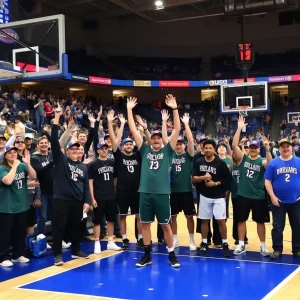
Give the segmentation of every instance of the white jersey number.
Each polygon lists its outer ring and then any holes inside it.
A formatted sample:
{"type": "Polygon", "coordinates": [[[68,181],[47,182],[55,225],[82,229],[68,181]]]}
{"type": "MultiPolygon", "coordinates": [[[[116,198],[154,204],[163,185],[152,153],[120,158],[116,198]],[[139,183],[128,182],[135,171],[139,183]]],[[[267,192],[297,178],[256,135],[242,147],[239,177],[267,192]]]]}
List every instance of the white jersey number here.
{"type": "Polygon", "coordinates": [[[150,169],[153,170],[157,170],[159,167],[159,162],[157,161],[151,161],[150,164],[150,169]]]}
{"type": "Polygon", "coordinates": [[[290,182],[290,174],[285,174],[285,182],[290,182]]]}
{"type": "Polygon", "coordinates": [[[134,166],[127,166],[127,168],[130,173],[134,173],[134,166]]]}
{"type": "Polygon", "coordinates": [[[103,173],[104,177],[104,179],[105,181],[109,181],[110,179],[109,173],[103,173]]]}
{"type": "Polygon", "coordinates": [[[18,180],[17,183],[18,189],[22,189],[23,185],[22,184],[22,180],[18,180]]]}
{"type": "Polygon", "coordinates": [[[175,165],[176,172],[181,172],[181,165],[175,165]]]}
{"type": "Polygon", "coordinates": [[[78,174],[77,174],[73,172],[71,172],[71,177],[73,181],[77,181],[78,179],[78,174]]]}
{"type": "Polygon", "coordinates": [[[253,178],[254,171],[247,169],[247,174],[245,175],[249,178],[253,178]]]}

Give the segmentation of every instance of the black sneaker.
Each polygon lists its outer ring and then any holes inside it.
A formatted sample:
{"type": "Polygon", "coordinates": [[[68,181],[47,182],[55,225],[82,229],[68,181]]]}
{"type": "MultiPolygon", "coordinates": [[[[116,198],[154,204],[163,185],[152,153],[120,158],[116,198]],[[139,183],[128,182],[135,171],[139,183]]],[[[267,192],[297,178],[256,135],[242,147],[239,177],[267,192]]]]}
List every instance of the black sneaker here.
{"type": "Polygon", "coordinates": [[[199,250],[200,254],[206,254],[208,252],[209,248],[207,243],[202,242],[200,245],[200,249],[199,250]]]}
{"type": "Polygon", "coordinates": [[[81,251],[79,251],[75,253],[70,256],[75,259],[77,258],[80,259],[88,259],[89,257],[90,256],[81,251]]]}
{"type": "Polygon", "coordinates": [[[271,257],[270,255],[271,259],[275,260],[279,259],[282,255],[282,252],[278,251],[274,251],[271,255],[271,257]]]}
{"type": "Polygon", "coordinates": [[[231,257],[231,253],[230,252],[228,243],[224,243],[222,244],[223,252],[224,257],[231,257]]]}
{"type": "Polygon", "coordinates": [[[142,238],[138,240],[136,244],[138,246],[136,247],[143,248],[144,248],[144,243],[142,238]]]}
{"type": "Polygon", "coordinates": [[[62,256],[61,254],[57,254],[56,256],[55,254],[54,261],[54,265],[56,266],[60,266],[64,264],[63,259],[62,261],[62,256]]]}
{"type": "Polygon", "coordinates": [[[150,254],[144,254],[144,255],[136,265],[138,267],[143,267],[147,265],[151,265],[152,263],[152,259],[150,254]]]}
{"type": "Polygon", "coordinates": [[[300,251],[297,251],[293,252],[293,257],[298,258],[300,258],[300,251]]]}
{"type": "Polygon", "coordinates": [[[174,252],[175,251],[173,251],[169,253],[169,261],[170,263],[173,268],[179,268],[180,266],[180,265],[179,261],[178,261],[176,256],[174,252]]]}
{"type": "Polygon", "coordinates": [[[100,235],[99,239],[101,240],[105,238],[106,235],[107,237],[107,232],[101,232],[100,235]]]}
{"type": "Polygon", "coordinates": [[[129,248],[129,241],[127,238],[123,240],[123,243],[122,250],[128,250],[129,248]]]}

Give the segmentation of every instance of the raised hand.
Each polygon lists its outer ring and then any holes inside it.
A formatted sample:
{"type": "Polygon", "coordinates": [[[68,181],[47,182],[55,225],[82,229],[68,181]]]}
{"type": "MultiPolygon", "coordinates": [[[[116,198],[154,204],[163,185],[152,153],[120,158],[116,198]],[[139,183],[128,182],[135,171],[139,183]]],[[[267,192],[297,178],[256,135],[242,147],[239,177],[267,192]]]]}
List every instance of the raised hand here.
{"type": "Polygon", "coordinates": [[[22,161],[26,164],[30,164],[30,155],[29,151],[24,151],[24,156],[22,157],[22,161]]]}
{"type": "Polygon", "coordinates": [[[124,124],[127,122],[127,121],[123,115],[124,114],[118,114],[118,117],[121,123],[124,124]]]}
{"type": "Polygon", "coordinates": [[[264,136],[262,137],[263,147],[264,145],[265,149],[269,149],[270,148],[269,144],[269,140],[264,136]]]}
{"type": "Polygon", "coordinates": [[[114,110],[110,110],[111,111],[108,111],[107,115],[106,115],[108,123],[109,122],[113,122],[115,118],[114,114],[115,114],[114,110]]]}
{"type": "Polygon", "coordinates": [[[138,125],[142,125],[141,126],[145,131],[147,128],[147,124],[146,120],[142,119],[141,116],[138,115],[134,118],[136,118],[136,121],[140,124],[138,125]]]}
{"type": "Polygon", "coordinates": [[[58,102],[57,104],[57,108],[55,110],[55,117],[60,117],[63,113],[63,111],[61,106],[58,102]]]}
{"type": "Polygon", "coordinates": [[[20,162],[17,158],[15,161],[14,159],[13,166],[14,167],[18,168],[17,167],[19,166],[20,162]]]}
{"type": "Polygon", "coordinates": [[[127,109],[133,109],[137,104],[137,98],[133,97],[131,97],[127,99],[127,109]]]}
{"type": "Polygon", "coordinates": [[[95,119],[93,114],[91,113],[88,114],[88,118],[90,122],[91,123],[95,123],[95,119]]]}
{"type": "Polygon", "coordinates": [[[190,120],[189,115],[189,113],[185,113],[181,119],[182,122],[186,125],[190,124],[189,123],[189,118],[190,120]]]}
{"type": "Polygon", "coordinates": [[[167,110],[163,109],[161,112],[162,117],[162,121],[168,121],[168,120],[170,116],[167,110]]]}
{"type": "Polygon", "coordinates": [[[177,108],[177,104],[176,99],[172,94],[168,94],[166,97],[165,102],[167,106],[173,109],[176,109],[177,108]]]}
{"type": "Polygon", "coordinates": [[[238,128],[241,129],[243,129],[246,125],[247,127],[247,123],[245,123],[245,118],[243,116],[239,116],[238,123],[238,128]]]}

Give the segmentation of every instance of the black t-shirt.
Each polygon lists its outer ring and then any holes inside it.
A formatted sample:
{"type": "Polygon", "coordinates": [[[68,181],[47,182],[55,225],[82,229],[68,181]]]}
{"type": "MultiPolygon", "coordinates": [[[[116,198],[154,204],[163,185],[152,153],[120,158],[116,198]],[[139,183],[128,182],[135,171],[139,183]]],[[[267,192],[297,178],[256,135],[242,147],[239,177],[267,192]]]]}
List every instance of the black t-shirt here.
{"type": "Polygon", "coordinates": [[[127,156],[118,149],[114,152],[115,160],[115,177],[117,177],[117,190],[123,190],[128,191],[137,192],[139,188],[140,177],[141,171],[141,157],[140,152],[134,152],[131,156],[127,156]]]}
{"type": "Polygon", "coordinates": [[[94,196],[96,200],[107,200],[115,198],[114,181],[114,161],[108,159],[104,161],[104,160],[97,159],[90,164],[88,171],[89,179],[94,179],[93,186],[94,192],[94,196]]]}
{"type": "MultiPolygon", "coordinates": [[[[201,152],[197,152],[194,156],[193,163],[193,167],[194,167],[198,159],[202,158],[203,156],[204,158],[204,154],[201,152]]],[[[195,183],[194,185],[196,189],[196,190],[200,189],[200,183],[195,183]]]]}
{"type": "Polygon", "coordinates": [[[200,194],[204,196],[212,199],[221,198],[225,198],[225,192],[230,189],[231,179],[231,175],[229,170],[226,164],[223,160],[216,156],[214,160],[210,162],[207,162],[204,157],[197,160],[194,166],[193,171],[193,176],[204,176],[207,172],[212,176],[212,181],[217,182],[219,181],[223,184],[216,186],[210,187],[206,187],[204,181],[200,182],[197,186],[197,190],[200,194]]]}

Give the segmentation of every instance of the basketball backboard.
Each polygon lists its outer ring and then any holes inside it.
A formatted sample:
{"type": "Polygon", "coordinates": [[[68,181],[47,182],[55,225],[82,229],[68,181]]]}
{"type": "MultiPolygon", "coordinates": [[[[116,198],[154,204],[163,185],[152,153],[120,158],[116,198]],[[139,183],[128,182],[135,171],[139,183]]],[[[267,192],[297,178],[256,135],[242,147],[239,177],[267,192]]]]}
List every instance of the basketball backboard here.
{"type": "MultiPolygon", "coordinates": [[[[65,19],[63,15],[56,15],[51,16],[14,22],[4,24],[0,24],[0,60],[7,63],[11,64],[13,68],[19,68],[21,73],[23,73],[23,80],[31,80],[46,79],[50,77],[57,77],[66,75],[67,71],[67,57],[65,47],[65,19]]],[[[2,76],[1,81],[6,81],[10,78],[2,76]]]]}
{"type": "Polygon", "coordinates": [[[287,114],[287,122],[290,123],[297,124],[297,127],[300,122],[300,112],[290,112],[288,113],[287,114]]]}
{"type": "Polygon", "coordinates": [[[257,112],[261,112],[268,111],[268,86],[267,82],[259,82],[255,83],[251,82],[252,83],[242,83],[222,85],[220,88],[221,90],[221,113],[237,113],[241,111],[257,112]]]}

